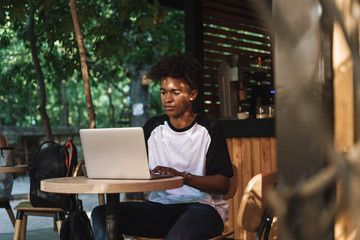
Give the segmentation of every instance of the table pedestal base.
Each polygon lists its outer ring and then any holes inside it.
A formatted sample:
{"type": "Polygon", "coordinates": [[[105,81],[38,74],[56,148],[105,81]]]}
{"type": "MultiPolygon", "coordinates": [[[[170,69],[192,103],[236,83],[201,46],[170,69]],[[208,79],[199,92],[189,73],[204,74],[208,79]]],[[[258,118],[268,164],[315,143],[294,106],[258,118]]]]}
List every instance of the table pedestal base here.
{"type": "Polygon", "coordinates": [[[114,193],[116,194],[107,194],[106,217],[106,228],[107,240],[116,240],[120,239],[119,233],[117,230],[118,217],[119,207],[120,198],[119,194],[114,193]]]}

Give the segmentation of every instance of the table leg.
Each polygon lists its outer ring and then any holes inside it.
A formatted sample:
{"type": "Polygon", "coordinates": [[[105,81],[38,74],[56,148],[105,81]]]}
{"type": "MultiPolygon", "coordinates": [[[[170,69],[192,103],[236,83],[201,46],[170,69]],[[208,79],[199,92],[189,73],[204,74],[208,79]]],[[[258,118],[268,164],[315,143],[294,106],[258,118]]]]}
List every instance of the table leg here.
{"type": "Polygon", "coordinates": [[[119,194],[115,193],[117,194],[107,194],[106,201],[107,199],[106,212],[106,228],[107,240],[116,240],[120,239],[119,232],[118,234],[117,227],[117,222],[118,215],[117,217],[118,212],[120,199],[119,194]]]}

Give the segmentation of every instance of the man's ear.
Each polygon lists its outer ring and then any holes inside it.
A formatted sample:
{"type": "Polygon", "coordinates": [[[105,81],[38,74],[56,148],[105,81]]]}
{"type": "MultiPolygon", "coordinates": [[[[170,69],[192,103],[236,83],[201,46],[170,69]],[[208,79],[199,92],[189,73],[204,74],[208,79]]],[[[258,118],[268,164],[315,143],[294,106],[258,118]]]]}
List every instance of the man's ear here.
{"type": "Polygon", "coordinates": [[[196,89],[195,89],[191,91],[190,94],[190,100],[193,101],[197,98],[198,94],[198,90],[196,89]]]}

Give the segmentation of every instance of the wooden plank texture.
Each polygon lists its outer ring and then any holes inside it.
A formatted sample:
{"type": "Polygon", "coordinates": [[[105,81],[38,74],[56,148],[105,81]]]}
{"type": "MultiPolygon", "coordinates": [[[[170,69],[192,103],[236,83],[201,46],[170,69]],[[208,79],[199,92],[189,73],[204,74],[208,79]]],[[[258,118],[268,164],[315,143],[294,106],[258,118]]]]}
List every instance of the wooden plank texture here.
{"type": "MultiPolygon", "coordinates": [[[[260,12],[256,2],[246,1],[227,0],[223,1],[217,0],[203,0],[203,39],[204,61],[204,85],[211,85],[216,89],[208,90],[206,95],[212,95],[217,94],[217,79],[219,66],[223,61],[225,55],[240,54],[255,58],[271,59],[271,42],[269,30],[265,27],[264,14],[260,12]]],[[[220,105],[217,104],[218,100],[210,100],[209,97],[204,98],[204,109],[206,114],[216,115],[214,117],[220,117],[220,105]]],[[[271,66],[271,62],[265,60],[261,67],[253,69],[246,69],[246,71],[265,72],[263,66],[271,66]]],[[[245,69],[257,64],[250,61],[241,65],[241,71],[245,71],[245,69]]],[[[251,87],[256,79],[250,78],[244,80],[246,87],[251,87]]],[[[272,77],[268,79],[265,77],[259,80],[263,84],[272,84],[272,77]]],[[[272,68],[268,68],[266,72],[272,76],[272,68]]],[[[248,104],[248,101],[241,103],[241,105],[248,104]]],[[[247,95],[250,100],[250,90],[247,95]]]]}
{"type": "MultiPolygon", "coordinates": [[[[259,173],[271,171],[277,169],[276,139],[272,137],[268,138],[263,137],[261,138],[228,138],[227,141],[229,153],[233,164],[237,166],[239,179],[237,192],[233,198],[229,200],[230,206],[229,220],[226,225],[227,228],[234,229],[234,239],[254,239],[256,234],[247,232],[241,229],[236,222],[238,211],[244,190],[249,180],[254,176],[259,173]]],[[[277,235],[272,233],[270,235],[270,239],[277,239],[277,235]]]]}

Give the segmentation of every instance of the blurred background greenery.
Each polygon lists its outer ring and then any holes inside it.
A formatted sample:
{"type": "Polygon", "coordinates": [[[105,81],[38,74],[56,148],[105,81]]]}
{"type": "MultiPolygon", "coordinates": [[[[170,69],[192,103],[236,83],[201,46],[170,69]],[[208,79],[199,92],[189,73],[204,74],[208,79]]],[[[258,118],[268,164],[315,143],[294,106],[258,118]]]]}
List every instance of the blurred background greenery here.
{"type": "MultiPolygon", "coordinates": [[[[142,83],[142,75],[158,58],[184,51],[184,15],[183,11],[163,7],[156,1],[137,0],[105,1],[88,0],[90,1],[77,1],[77,9],[87,55],[87,60],[92,97],[95,110],[97,127],[119,127],[140,125],[149,117],[162,113],[159,89],[142,83]],[[132,107],[134,103],[142,103],[144,111],[140,121],[133,120],[132,107]]],[[[6,1],[0,3],[0,126],[37,127],[41,126],[41,119],[38,109],[40,102],[37,70],[35,69],[29,41],[29,37],[34,37],[37,53],[44,79],[46,94],[46,109],[51,127],[72,126],[81,128],[89,126],[81,72],[80,60],[68,1],[33,0],[34,8],[34,25],[33,32],[29,31],[29,18],[31,14],[28,0],[6,1]]]]}

